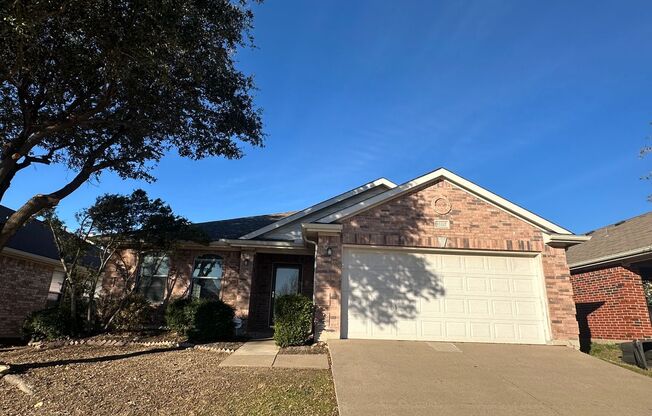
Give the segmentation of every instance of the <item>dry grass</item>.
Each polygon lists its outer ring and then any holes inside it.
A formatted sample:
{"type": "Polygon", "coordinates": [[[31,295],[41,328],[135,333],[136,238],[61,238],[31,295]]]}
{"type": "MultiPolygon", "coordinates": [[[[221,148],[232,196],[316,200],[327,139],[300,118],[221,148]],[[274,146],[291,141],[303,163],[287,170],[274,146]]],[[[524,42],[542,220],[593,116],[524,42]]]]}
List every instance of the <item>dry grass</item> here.
{"type": "Polygon", "coordinates": [[[13,415],[164,415],[182,414],[187,415],[338,415],[331,373],[327,370],[249,369],[217,367],[227,355],[209,351],[161,349],[149,347],[110,347],[71,346],[47,350],[29,348],[0,352],[0,362],[7,362],[36,392],[31,398],[5,383],[0,383],[0,414],[13,415]]]}
{"type": "Polygon", "coordinates": [[[636,366],[627,363],[622,360],[622,352],[620,346],[617,344],[612,344],[592,343],[589,354],[596,357],[611,363],[627,369],[652,378],[652,371],[642,369],[636,366]]]}

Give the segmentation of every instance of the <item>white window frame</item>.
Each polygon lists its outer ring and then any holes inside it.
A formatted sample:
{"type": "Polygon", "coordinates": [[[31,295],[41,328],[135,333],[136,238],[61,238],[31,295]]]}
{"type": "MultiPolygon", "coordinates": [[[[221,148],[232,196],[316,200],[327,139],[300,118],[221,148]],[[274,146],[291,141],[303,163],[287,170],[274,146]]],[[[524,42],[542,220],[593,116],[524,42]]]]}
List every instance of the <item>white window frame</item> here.
{"type": "Polygon", "coordinates": [[[139,272],[138,291],[144,295],[150,303],[159,304],[163,302],[165,298],[167,289],[167,285],[169,277],[170,269],[170,258],[168,254],[154,253],[147,253],[143,255],[141,263],[139,272]],[[141,286],[144,275],[145,276],[150,279],[154,278],[158,278],[165,279],[165,283],[163,286],[163,290],[160,301],[156,301],[148,298],[142,291],[143,290],[141,286]],[[158,266],[156,272],[160,268],[163,259],[167,259],[167,269],[168,269],[166,274],[159,274],[145,275],[143,272],[145,267],[146,259],[153,258],[157,262],[158,266]]]}
{"type": "Polygon", "coordinates": [[[191,282],[190,292],[190,296],[193,297],[193,291],[195,283],[195,280],[203,279],[206,280],[217,280],[220,282],[219,287],[219,299],[222,299],[222,287],[224,271],[224,257],[218,254],[209,253],[196,256],[194,260],[190,278],[191,282]],[[194,276],[196,268],[197,270],[197,265],[198,261],[209,260],[218,260],[220,263],[220,276],[194,276]]]}

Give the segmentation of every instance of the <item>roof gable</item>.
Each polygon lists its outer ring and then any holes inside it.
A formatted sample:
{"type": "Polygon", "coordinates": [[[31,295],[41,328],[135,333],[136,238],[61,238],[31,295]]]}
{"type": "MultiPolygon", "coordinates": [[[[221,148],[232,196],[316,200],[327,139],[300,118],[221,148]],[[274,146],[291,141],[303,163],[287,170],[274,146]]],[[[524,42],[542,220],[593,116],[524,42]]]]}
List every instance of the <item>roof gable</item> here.
{"type": "Polygon", "coordinates": [[[457,186],[473,194],[483,200],[549,233],[571,235],[571,232],[523,208],[475,184],[443,168],[439,169],[405,183],[369,199],[324,217],[316,222],[321,223],[329,223],[338,222],[406,194],[425,187],[441,179],[445,179],[457,186]]]}
{"type": "Polygon", "coordinates": [[[396,187],[396,184],[384,178],[381,178],[356,188],[319,203],[274,222],[240,236],[240,239],[252,239],[280,228],[288,224],[298,221],[334,205],[342,203],[349,199],[360,195],[371,190],[379,188],[384,189],[392,189],[396,187]]]}

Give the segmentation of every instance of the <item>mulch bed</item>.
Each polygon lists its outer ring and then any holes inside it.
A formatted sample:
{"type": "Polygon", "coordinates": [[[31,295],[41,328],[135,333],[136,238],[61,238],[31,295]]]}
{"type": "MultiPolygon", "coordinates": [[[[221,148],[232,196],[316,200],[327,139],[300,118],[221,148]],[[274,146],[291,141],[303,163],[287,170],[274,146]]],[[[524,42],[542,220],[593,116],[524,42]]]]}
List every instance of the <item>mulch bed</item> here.
{"type": "Polygon", "coordinates": [[[10,363],[12,372],[21,377],[34,391],[34,396],[27,395],[7,383],[0,382],[0,414],[5,415],[177,415],[271,415],[275,414],[294,415],[338,415],[331,375],[329,370],[302,370],[235,368],[223,368],[217,366],[228,354],[196,349],[183,349],[171,347],[74,345],[55,348],[37,349],[29,347],[0,352],[0,362],[10,363]]]}
{"type": "Polygon", "coordinates": [[[326,344],[322,342],[318,342],[311,345],[301,346],[297,346],[285,347],[280,349],[279,354],[329,354],[328,348],[326,344]]]}

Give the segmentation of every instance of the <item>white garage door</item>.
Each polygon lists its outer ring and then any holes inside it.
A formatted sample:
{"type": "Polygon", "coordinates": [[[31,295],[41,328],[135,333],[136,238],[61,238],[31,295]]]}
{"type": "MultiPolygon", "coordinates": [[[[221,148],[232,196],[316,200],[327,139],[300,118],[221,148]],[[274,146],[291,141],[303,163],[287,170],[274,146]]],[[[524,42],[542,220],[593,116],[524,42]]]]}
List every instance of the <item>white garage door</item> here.
{"type": "Polygon", "coordinates": [[[342,337],[348,338],[486,342],[505,343],[545,343],[547,336],[547,316],[544,307],[543,287],[539,260],[533,257],[511,256],[444,254],[428,252],[412,252],[345,248],[343,263],[342,298],[342,337]]]}

